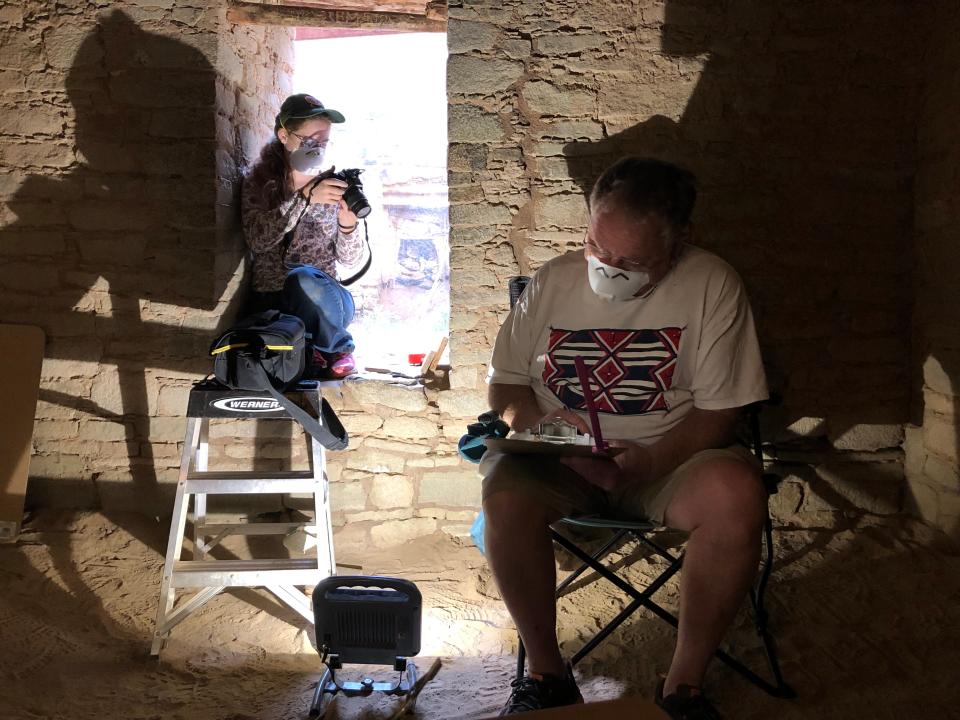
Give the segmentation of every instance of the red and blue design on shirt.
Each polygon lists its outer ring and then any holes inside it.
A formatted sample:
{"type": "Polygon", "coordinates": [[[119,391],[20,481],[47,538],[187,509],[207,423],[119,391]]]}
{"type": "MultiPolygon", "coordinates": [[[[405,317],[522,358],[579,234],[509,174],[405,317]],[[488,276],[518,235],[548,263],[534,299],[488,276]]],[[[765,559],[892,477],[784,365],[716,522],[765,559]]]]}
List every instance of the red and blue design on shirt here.
{"type": "Polygon", "coordinates": [[[670,409],[663,394],[671,388],[683,329],[674,326],[655,330],[602,329],[570,330],[551,328],[542,380],[548,389],[566,406],[575,409],[587,409],[574,363],[575,356],[582,356],[589,372],[595,404],[599,412],[621,415],[637,415],[670,409]]]}

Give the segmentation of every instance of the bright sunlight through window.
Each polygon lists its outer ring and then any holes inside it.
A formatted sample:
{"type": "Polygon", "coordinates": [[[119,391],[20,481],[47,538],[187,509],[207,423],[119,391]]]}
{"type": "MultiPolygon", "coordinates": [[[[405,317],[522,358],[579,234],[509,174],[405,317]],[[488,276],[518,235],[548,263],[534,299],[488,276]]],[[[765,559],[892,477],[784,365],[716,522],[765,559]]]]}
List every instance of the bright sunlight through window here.
{"type": "MultiPolygon", "coordinates": [[[[443,33],[399,34],[296,40],[293,93],[309,93],[345,115],[346,123],[334,125],[327,156],[336,169],[361,168],[363,189],[372,207],[367,223],[373,259],[370,271],[351,287],[358,311],[350,330],[357,344],[355,356],[360,367],[410,370],[410,357],[436,350],[449,331],[449,256],[446,167],[447,148],[446,37],[443,33]]],[[[358,268],[339,268],[341,278],[353,274],[358,268]]]]}

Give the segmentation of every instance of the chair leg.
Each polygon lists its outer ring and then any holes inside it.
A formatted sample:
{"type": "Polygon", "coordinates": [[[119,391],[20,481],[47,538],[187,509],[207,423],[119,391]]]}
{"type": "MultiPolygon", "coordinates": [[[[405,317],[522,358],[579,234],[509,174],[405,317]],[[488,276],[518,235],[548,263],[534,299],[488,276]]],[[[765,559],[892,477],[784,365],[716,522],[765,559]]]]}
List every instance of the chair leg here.
{"type": "MultiPolygon", "coordinates": [[[[571,660],[574,665],[582,659],[637,609],[642,606],[677,630],[680,619],[652,600],[651,596],[681,568],[683,560],[682,554],[642,593],[571,542],[557,533],[553,533],[555,541],[581,560],[605,579],[633,598],[632,602],[579,651],[571,660]]],[[[772,684],[719,648],[715,653],[716,657],[758,687],[774,697],[783,698],[793,698],[797,694],[783,680],[778,663],[773,640],[766,628],[766,615],[763,605],[763,595],[772,567],[773,552],[772,525],[768,519],[764,532],[765,554],[764,566],[758,590],[750,593],[752,604],[757,611],[755,616],[758,629],[776,685],[772,684]]],[[[518,664],[518,677],[522,677],[523,666],[521,660],[518,664]]],[[[663,551],[668,559],[674,557],[663,551]]],[[[649,544],[649,538],[640,538],[649,544]]]]}
{"type": "Polygon", "coordinates": [[[525,674],[525,667],[526,653],[522,638],[520,638],[518,632],[518,646],[517,665],[515,679],[519,680],[523,678],[525,674]]]}
{"type": "Polygon", "coordinates": [[[772,534],[772,522],[768,516],[765,523],[763,536],[764,554],[763,567],[756,588],[752,590],[750,596],[754,613],[754,621],[757,633],[763,644],[769,669],[776,683],[776,691],[769,693],[782,698],[796,698],[796,692],[787,684],[783,678],[776,650],[775,640],[768,629],[768,623],[769,617],[764,604],[766,590],[772,569],[774,549],[772,534]]]}

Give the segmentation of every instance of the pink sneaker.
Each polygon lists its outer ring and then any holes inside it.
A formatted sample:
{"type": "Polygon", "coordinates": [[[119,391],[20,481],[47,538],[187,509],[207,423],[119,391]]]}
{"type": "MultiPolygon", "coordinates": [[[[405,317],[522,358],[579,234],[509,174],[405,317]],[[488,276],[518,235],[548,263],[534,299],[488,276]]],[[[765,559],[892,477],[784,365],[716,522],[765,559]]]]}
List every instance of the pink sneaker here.
{"type": "Polygon", "coordinates": [[[330,356],[329,361],[328,374],[334,378],[343,378],[356,372],[356,364],[352,353],[335,353],[330,356]]]}

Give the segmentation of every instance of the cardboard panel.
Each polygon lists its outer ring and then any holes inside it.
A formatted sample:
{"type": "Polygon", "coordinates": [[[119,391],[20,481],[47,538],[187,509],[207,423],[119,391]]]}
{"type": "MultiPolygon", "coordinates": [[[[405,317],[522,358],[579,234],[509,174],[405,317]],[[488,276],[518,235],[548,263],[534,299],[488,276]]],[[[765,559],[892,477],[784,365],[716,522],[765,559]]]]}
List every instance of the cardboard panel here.
{"type": "Polygon", "coordinates": [[[632,696],[615,700],[593,703],[581,704],[531,712],[523,714],[524,720],[670,720],[669,716],[651,701],[639,696],[632,696]]]}
{"type": "Polygon", "coordinates": [[[0,395],[3,413],[0,436],[0,541],[13,541],[19,532],[28,477],[32,438],[45,340],[43,329],[33,326],[0,324],[0,382],[0,395]]]}

